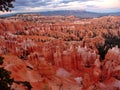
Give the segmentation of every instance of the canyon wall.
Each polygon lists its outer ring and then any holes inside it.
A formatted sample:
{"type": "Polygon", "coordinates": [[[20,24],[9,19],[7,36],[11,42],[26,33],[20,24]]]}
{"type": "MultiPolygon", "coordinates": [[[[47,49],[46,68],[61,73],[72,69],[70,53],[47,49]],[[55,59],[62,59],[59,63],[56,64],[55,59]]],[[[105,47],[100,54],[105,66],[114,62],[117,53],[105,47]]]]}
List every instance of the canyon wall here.
{"type": "MultiPolygon", "coordinates": [[[[92,90],[96,89],[101,90],[120,90],[120,81],[119,83],[120,75],[119,65],[120,59],[120,43],[119,45],[120,37],[120,16],[107,16],[98,18],[86,19],[82,19],[74,17],[66,16],[50,16],[30,15],[24,14],[26,15],[19,15],[0,20],[0,55],[5,58],[2,66],[6,69],[12,72],[11,75],[16,81],[28,81],[33,86],[32,90],[43,90],[47,88],[47,90],[92,90]],[[104,58],[100,57],[104,56],[104,58]]],[[[25,87],[21,85],[18,85],[14,83],[11,88],[18,88],[18,90],[25,90],[25,87]]]]}

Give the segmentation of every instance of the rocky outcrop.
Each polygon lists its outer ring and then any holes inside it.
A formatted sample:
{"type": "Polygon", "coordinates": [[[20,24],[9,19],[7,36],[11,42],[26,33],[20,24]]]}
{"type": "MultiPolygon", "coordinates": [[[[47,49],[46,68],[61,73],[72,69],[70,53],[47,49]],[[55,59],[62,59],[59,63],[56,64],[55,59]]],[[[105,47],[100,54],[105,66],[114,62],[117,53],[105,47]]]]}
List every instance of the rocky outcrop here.
{"type": "Polygon", "coordinates": [[[120,77],[119,72],[120,70],[119,69],[120,65],[119,67],[120,57],[120,49],[116,46],[116,47],[111,48],[113,49],[109,49],[105,59],[103,63],[103,72],[105,77],[106,75],[105,79],[109,78],[114,77],[119,80],[120,77]]]}
{"type": "MultiPolygon", "coordinates": [[[[48,16],[30,15],[24,14],[26,15],[19,15],[0,20],[0,55],[5,58],[3,66],[8,70],[12,72],[11,75],[16,81],[29,81],[32,86],[34,90],[40,90],[44,89],[51,90],[59,90],[63,89],[68,90],[91,90],[95,89],[102,90],[119,89],[120,72],[119,68],[120,56],[119,42],[120,38],[119,32],[120,32],[119,26],[120,16],[113,16],[115,17],[110,16],[102,17],[94,19],[80,19],[72,16],[66,17],[68,16],[48,16]],[[101,55],[99,55],[101,50],[99,49],[107,50],[109,51],[104,54],[106,59],[102,60],[101,55]],[[114,47],[117,43],[119,47],[114,47]],[[103,48],[98,48],[99,47],[105,47],[103,48]],[[110,43],[115,41],[115,43],[110,43]]],[[[13,88],[21,89],[25,90],[25,87],[21,85],[16,85],[14,82],[13,88]]]]}

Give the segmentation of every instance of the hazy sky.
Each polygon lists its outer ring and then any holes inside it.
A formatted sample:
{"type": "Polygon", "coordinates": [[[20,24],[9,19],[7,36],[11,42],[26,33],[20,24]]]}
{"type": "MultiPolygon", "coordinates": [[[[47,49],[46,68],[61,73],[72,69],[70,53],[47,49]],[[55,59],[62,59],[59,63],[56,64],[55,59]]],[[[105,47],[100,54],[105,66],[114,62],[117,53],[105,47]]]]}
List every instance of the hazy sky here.
{"type": "Polygon", "coordinates": [[[16,2],[14,4],[15,8],[11,10],[13,11],[11,12],[27,12],[42,11],[46,11],[50,10],[48,11],[55,10],[83,10],[97,12],[120,12],[120,0],[16,0],[16,2]]]}

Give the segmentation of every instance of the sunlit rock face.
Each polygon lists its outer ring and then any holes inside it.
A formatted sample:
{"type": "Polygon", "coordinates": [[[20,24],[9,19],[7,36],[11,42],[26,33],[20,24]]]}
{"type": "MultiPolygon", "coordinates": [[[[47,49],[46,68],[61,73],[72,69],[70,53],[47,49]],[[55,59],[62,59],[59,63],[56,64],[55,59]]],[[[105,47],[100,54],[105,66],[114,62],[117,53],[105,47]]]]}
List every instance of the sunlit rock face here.
{"type": "Polygon", "coordinates": [[[120,70],[119,66],[120,67],[119,63],[120,65],[120,50],[117,45],[116,47],[114,47],[111,49],[109,49],[105,59],[103,63],[103,73],[107,74],[103,76],[107,77],[104,79],[108,79],[112,77],[113,77],[118,80],[120,79],[120,75],[119,74],[120,70]]]}
{"type": "MultiPolygon", "coordinates": [[[[28,81],[33,86],[32,90],[119,90],[120,88],[120,65],[119,67],[120,61],[120,44],[118,43],[120,40],[120,27],[119,29],[120,23],[120,16],[107,16],[94,19],[91,18],[87,19],[83,19],[77,18],[73,16],[43,16],[35,14],[29,14],[31,15],[26,14],[22,15],[18,15],[4,19],[0,19],[0,55],[4,57],[4,62],[3,67],[11,72],[11,77],[16,81],[28,81]],[[105,59],[101,59],[102,55],[105,56],[105,59]]],[[[23,85],[18,85],[14,83],[12,86],[13,89],[22,90],[26,90],[26,87],[23,85]]]]}
{"type": "Polygon", "coordinates": [[[94,66],[93,65],[95,61],[98,57],[98,56],[94,51],[90,50],[85,47],[79,47],[81,46],[73,47],[75,46],[70,46],[70,48],[67,48],[67,49],[60,52],[60,47],[57,47],[57,50],[54,54],[54,59],[55,65],[60,66],[58,67],[63,67],[68,70],[81,70],[81,68],[89,66],[88,67],[94,66]]]}

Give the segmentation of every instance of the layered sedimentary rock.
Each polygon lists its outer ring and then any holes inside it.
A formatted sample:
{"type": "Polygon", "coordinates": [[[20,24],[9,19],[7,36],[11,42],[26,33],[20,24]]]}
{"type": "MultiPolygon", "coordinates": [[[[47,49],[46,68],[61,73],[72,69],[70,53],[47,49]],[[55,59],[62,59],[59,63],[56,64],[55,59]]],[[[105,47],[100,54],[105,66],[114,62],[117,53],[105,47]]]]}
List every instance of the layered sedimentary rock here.
{"type": "Polygon", "coordinates": [[[120,70],[119,69],[120,65],[119,67],[120,59],[120,50],[117,46],[109,50],[108,51],[108,52],[105,59],[103,63],[103,72],[106,73],[106,77],[108,77],[105,79],[109,78],[114,77],[119,80],[120,75],[119,77],[119,72],[120,70]]]}
{"type": "MultiPolygon", "coordinates": [[[[30,82],[34,90],[40,90],[44,89],[51,90],[92,90],[96,89],[101,90],[109,90],[120,89],[119,85],[120,75],[119,65],[120,61],[120,46],[118,42],[120,41],[120,16],[107,16],[98,18],[88,19],[82,19],[71,16],[52,16],[30,15],[25,14],[23,15],[19,15],[0,20],[0,55],[5,58],[3,66],[8,70],[12,72],[11,75],[16,81],[26,81],[30,82]],[[105,59],[101,59],[102,55],[101,52],[103,52],[105,59]],[[115,43],[111,43],[115,41],[115,43]]],[[[22,85],[18,85],[14,83],[12,88],[16,88],[24,90],[26,88],[22,85]]]]}

